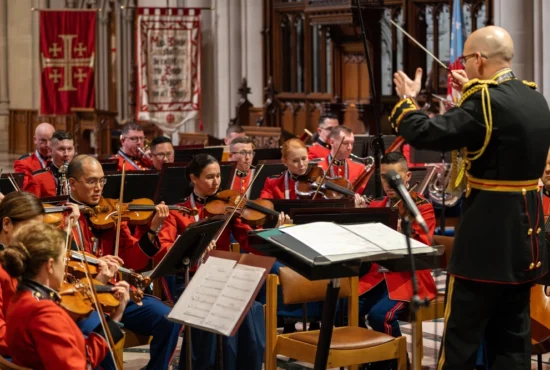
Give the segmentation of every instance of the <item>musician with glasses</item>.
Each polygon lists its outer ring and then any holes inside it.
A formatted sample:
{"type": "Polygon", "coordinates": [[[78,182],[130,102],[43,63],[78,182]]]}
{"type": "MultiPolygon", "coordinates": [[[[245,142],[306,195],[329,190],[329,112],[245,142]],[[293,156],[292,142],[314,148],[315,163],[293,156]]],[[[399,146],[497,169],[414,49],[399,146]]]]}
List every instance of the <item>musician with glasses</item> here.
{"type": "MultiPolygon", "coordinates": [[[[230,150],[229,161],[236,161],[236,167],[232,182],[231,183],[231,189],[238,191],[242,194],[247,189],[250,182],[254,175],[255,170],[252,164],[253,159],[255,154],[253,140],[246,136],[241,136],[233,139],[230,145],[230,150]]],[[[249,196],[250,189],[249,190],[248,194],[249,196]]]]}
{"type": "Polygon", "coordinates": [[[153,166],[153,169],[162,170],[163,164],[166,163],[174,163],[175,154],[171,139],[165,136],[158,136],[151,141],[150,148],[153,166]]]}
{"type": "Polygon", "coordinates": [[[331,130],[339,125],[338,119],[335,115],[329,114],[325,114],[320,117],[319,121],[319,125],[317,131],[317,137],[315,141],[312,145],[308,147],[308,159],[311,160],[318,158],[326,158],[330,153],[331,146],[329,142],[331,130]]]}
{"type": "MultiPolygon", "coordinates": [[[[108,270],[101,269],[97,279],[104,283],[114,276],[122,265],[135,270],[140,271],[148,267],[151,260],[161,248],[157,235],[164,221],[169,214],[167,206],[160,204],[155,207],[155,214],[149,225],[149,231],[145,233],[140,233],[137,228],[133,235],[125,221],[121,222],[119,245],[119,255],[115,257],[116,228],[104,229],[97,228],[91,221],[89,215],[82,211],[73,232],[74,242],[107,264],[108,270]]],[[[145,295],[141,306],[133,302],[128,303],[121,320],[125,327],[138,334],[153,337],[150,347],[150,361],[145,369],[167,369],[175,349],[180,331],[182,326],[170,321],[166,318],[171,309],[155,297],[145,295]]],[[[79,155],[73,159],[69,165],[67,175],[71,189],[69,202],[94,209],[100,202],[106,179],[101,164],[93,157],[85,155],[79,155]]],[[[78,324],[85,334],[89,333],[97,325],[96,318],[92,317],[78,324]]]]}
{"type": "Polygon", "coordinates": [[[142,126],[141,126],[135,122],[130,121],[122,127],[120,139],[121,141],[121,147],[118,152],[114,157],[118,159],[117,171],[121,171],[123,166],[124,161],[126,161],[124,166],[126,171],[138,171],[150,169],[153,165],[150,159],[144,155],[145,135],[142,126]]]}
{"type": "Polygon", "coordinates": [[[533,282],[548,272],[547,258],[548,251],[543,230],[543,209],[538,186],[539,179],[544,169],[550,143],[550,111],[543,95],[536,91],[536,84],[519,80],[511,69],[514,52],[513,41],[507,31],[500,27],[488,26],[477,30],[468,37],[464,46],[464,54],[460,59],[465,69],[459,72],[451,72],[453,87],[463,92],[458,107],[452,108],[444,114],[431,118],[419,109],[415,99],[421,88],[422,70],[418,67],[414,81],[401,71],[394,74],[394,82],[400,100],[393,109],[390,119],[393,128],[413,147],[438,151],[461,150],[463,164],[454,163],[452,185],[457,186],[464,182],[466,190],[462,214],[448,267],[450,277],[448,285],[444,333],[438,370],[469,369],[475,367],[476,353],[484,337],[486,341],[489,369],[531,369],[530,293],[533,282]]]}
{"type": "Polygon", "coordinates": [[[66,165],[71,161],[75,154],[74,142],[72,134],[66,131],[55,131],[51,138],[52,162],[45,168],[34,172],[31,180],[25,190],[36,195],[38,198],[66,195],[68,195],[68,184],[66,180],[66,165]]]}

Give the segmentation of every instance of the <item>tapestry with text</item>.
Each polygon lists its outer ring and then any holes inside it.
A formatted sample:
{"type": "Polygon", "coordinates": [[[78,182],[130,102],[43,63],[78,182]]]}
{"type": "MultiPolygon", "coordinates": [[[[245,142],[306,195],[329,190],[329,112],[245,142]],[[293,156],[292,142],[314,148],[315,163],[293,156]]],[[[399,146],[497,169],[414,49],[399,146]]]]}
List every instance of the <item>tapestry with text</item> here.
{"type": "Polygon", "coordinates": [[[136,114],[139,120],[151,121],[165,133],[170,134],[177,131],[188,123],[194,123],[200,120],[200,10],[196,9],[156,8],[139,8],[138,12],[137,47],[137,63],[138,69],[136,114]]]}
{"type": "Polygon", "coordinates": [[[41,100],[40,113],[46,115],[56,115],[71,114],[71,108],[95,108],[95,98],[94,68],[95,60],[95,37],[96,11],[41,11],[40,16],[40,50],[41,92],[41,100]]]}

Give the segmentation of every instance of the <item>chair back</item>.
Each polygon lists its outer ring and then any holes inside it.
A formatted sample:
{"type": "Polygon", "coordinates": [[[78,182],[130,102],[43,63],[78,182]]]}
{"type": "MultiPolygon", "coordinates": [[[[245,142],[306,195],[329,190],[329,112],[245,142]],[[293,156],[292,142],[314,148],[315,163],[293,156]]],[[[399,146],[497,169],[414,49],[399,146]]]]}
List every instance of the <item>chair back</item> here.
{"type": "MultiPolygon", "coordinates": [[[[283,301],[286,304],[295,304],[313,302],[324,301],[326,296],[326,291],[329,280],[323,280],[311,281],[305,278],[290,268],[286,267],[281,267],[279,271],[279,281],[282,289],[283,301]]],[[[340,281],[340,286],[339,297],[343,298],[351,296],[351,285],[350,278],[342,278],[340,281]]]]}
{"type": "Polygon", "coordinates": [[[454,241],[454,237],[437,235],[434,235],[433,239],[434,245],[442,245],[446,248],[445,249],[444,253],[441,259],[441,268],[446,269],[448,265],[451,255],[453,247],[454,241]]]}

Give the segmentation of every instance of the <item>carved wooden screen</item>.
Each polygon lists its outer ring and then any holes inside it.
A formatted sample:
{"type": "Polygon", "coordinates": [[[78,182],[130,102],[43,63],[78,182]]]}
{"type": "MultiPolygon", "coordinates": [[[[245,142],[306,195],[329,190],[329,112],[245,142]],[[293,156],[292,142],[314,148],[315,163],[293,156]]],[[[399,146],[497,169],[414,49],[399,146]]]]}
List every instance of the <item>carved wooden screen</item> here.
{"type": "MultiPolygon", "coordinates": [[[[337,114],[341,123],[351,126],[355,132],[374,132],[373,107],[366,61],[354,0],[266,0],[264,38],[264,75],[266,87],[266,103],[263,124],[269,126],[279,126],[290,132],[301,134],[305,128],[315,132],[319,116],[327,111],[337,114]]],[[[444,62],[448,63],[449,59],[452,0],[362,0],[363,14],[367,29],[367,41],[372,60],[375,87],[385,116],[397,100],[391,75],[400,68],[412,76],[417,66],[428,72],[425,82],[425,90],[432,93],[446,93],[446,71],[434,67],[434,61],[391,25],[389,19],[398,23],[444,62]]],[[[466,36],[476,29],[492,23],[492,0],[462,0],[463,18],[466,36]]],[[[387,120],[383,119],[383,131],[389,131],[387,120]]]]}

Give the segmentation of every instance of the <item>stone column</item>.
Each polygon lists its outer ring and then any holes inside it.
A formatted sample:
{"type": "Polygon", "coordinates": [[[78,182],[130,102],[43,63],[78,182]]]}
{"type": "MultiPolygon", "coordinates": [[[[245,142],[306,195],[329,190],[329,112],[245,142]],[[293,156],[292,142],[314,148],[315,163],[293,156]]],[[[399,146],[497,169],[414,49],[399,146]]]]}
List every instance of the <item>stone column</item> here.
{"type": "Polygon", "coordinates": [[[0,0],[0,116],[8,116],[9,102],[8,75],[8,53],[7,30],[8,23],[7,16],[7,0],[0,0]]]}
{"type": "Polygon", "coordinates": [[[547,100],[550,100],[550,35],[549,37],[550,27],[549,23],[550,19],[550,4],[544,0],[534,0],[533,19],[533,39],[534,53],[533,57],[534,63],[534,80],[538,85],[539,91],[544,95],[547,100]]]}
{"type": "Polygon", "coordinates": [[[248,84],[251,89],[251,93],[248,97],[253,106],[260,107],[263,105],[263,87],[262,44],[263,10],[264,1],[250,0],[241,0],[243,17],[242,28],[242,49],[243,67],[242,76],[247,78],[248,84]]]}

